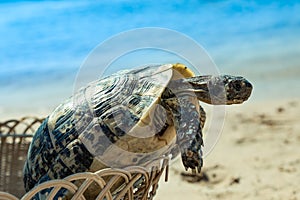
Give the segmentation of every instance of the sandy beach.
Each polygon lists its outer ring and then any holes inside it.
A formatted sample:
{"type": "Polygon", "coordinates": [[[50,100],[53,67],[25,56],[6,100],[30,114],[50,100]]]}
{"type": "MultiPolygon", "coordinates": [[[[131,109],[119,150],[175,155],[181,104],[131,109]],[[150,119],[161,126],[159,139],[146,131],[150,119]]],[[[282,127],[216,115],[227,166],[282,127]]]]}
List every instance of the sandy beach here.
{"type": "Polygon", "coordinates": [[[185,172],[180,159],[176,160],[170,167],[169,181],[166,184],[162,179],[156,198],[157,200],[170,199],[226,199],[230,200],[235,199],[262,199],[267,200],[284,199],[295,200],[300,199],[300,126],[298,122],[300,115],[300,101],[295,99],[289,100],[279,100],[259,102],[247,102],[242,105],[226,107],[226,115],[225,122],[221,137],[213,150],[204,160],[204,166],[201,174],[197,176],[191,176],[185,172]]]}

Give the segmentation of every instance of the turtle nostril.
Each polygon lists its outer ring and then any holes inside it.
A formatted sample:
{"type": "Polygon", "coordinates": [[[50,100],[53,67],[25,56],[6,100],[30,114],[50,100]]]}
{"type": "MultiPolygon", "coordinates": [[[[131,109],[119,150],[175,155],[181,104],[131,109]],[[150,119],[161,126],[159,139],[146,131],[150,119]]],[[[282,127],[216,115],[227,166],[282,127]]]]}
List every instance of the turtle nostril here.
{"type": "Polygon", "coordinates": [[[252,84],[250,82],[246,81],[245,80],[245,84],[247,88],[252,88],[252,84]]]}

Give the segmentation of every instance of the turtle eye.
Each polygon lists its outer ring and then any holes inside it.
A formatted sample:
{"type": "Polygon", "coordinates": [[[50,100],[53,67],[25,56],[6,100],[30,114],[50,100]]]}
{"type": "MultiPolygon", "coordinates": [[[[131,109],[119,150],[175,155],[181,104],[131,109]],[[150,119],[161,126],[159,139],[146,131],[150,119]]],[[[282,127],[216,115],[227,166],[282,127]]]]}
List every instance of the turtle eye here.
{"type": "Polygon", "coordinates": [[[240,83],[239,82],[235,82],[234,81],[233,86],[236,91],[240,91],[242,87],[240,83]]]}

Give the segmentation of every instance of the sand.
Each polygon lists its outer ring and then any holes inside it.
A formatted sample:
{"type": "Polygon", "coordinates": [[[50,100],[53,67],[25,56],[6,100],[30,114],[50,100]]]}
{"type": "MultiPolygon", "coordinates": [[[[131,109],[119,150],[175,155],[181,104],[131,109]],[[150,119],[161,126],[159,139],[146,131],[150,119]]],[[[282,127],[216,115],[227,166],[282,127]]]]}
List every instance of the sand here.
{"type": "Polygon", "coordinates": [[[166,199],[231,199],[262,199],[266,200],[285,199],[293,200],[300,199],[300,126],[299,122],[300,112],[300,100],[280,100],[268,102],[247,102],[241,105],[227,107],[226,112],[225,124],[223,128],[222,134],[217,144],[213,150],[204,160],[204,166],[202,172],[199,176],[190,176],[190,173],[186,174],[182,165],[180,158],[171,164],[170,170],[169,181],[165,183],[161,181],[159,190],[155,199],[159,200],[166,199]]]}

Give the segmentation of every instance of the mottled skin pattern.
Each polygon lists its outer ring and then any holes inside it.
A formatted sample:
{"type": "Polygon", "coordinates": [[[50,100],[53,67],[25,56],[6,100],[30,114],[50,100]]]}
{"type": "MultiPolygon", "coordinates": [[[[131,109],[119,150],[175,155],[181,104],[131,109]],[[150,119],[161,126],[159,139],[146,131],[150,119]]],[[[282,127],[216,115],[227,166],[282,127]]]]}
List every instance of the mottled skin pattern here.
{"type": "Polygon", "coordinates": [[[190,97],[177,97],[175,98],[164,99],[165,106],[172,110],[174,124],[176,128],[176,143],[179,145],[183,164],[186,170],[190,168],[194,170],[197,169],[199,173],[203,164],[201,147],[203,144],[202,133],[202,129],[204,125],[205,119],[205,113],[203,109],[198,104],[193,102],[190,97]]]}
{"type": "MultiPolygon", "coordinates": [[[[108,159],[118,162],[116,166],[140,165],[169,152],[162,148],[170,145],[175,136],[180,150],[183,164],[185,168],[200,171],[203,163],[201,146],[203,145],[202,130],[205,120],[205,113],[198,100],[213,104],[225,104],[240,103],[248,99],[252,88],[251,84],[241,77],[225,76],[202,76],[192,77],[193,73],[182,64],[145,67],[120,73],[91,83],[62,104],[45,120],[35,134],[28,153],[28,157],[24,169],[24,183],[27,192],[36,185],[48,180],[62,178],[74,173],[89,171],[95,171],[106,167],[108,159]],[[144,134],[145,130],[139,129],[138,124],[143,128],[146,124],[155,135],[149,137],[141,138],[132,136],[132,133],[138,134],[144,134]],[[117,152],[111,156],[115,152],[114,145],[128,152],[134,152],[133,156],[117,152]],[[158,113],[150,120],[151,112],[158,113]],[[165,115],[160,112],[161,107],[166,110],[165,115]],[[211,92],[211,88],[219,88],[215,91],[211,92]],[[221,93],[219,87],[224,88],[221,93]],[[155,108],[155,104],[161,106],[155,108]],[[223,96],[227,93],[227,98],[223,96]],[[110,152],[107,157],[106,152],[110,152]]],[[[110,167],[115,163],[108,162],[110,167]]]]}

